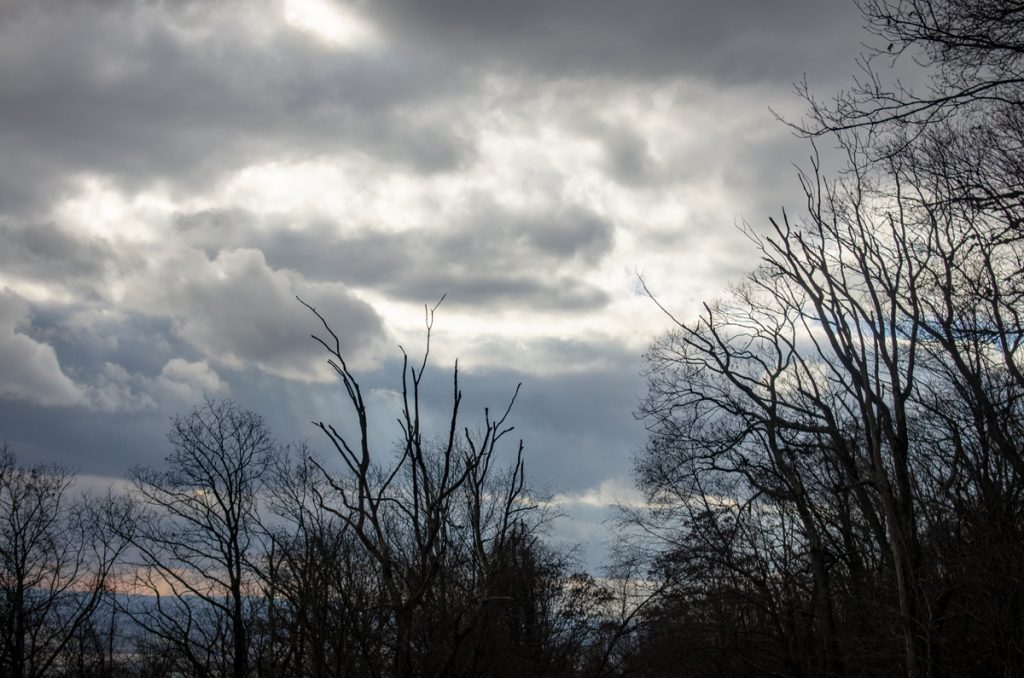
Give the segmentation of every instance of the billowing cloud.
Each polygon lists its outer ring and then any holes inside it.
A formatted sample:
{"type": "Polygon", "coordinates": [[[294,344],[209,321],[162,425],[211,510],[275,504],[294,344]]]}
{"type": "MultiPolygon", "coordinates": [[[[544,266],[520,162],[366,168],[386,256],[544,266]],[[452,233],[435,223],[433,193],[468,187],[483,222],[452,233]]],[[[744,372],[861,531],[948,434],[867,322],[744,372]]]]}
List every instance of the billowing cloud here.
{"type": "Polygon", "coordinates": [[[86,390],[86,403],[89,408],[109,413],[134,413],[158,409],[162,407],[187,407],[207,397],[212,398],[224,397],[230,394],[230,388],[205,361],[190,362],[180,358],[176,358],[169,361],[154,378],[140,373],[131,373],[121,365],[106,362],[86,390]]]}
{"type": "Polygon", "coordinates": [[[9,289],[1,289],[0,294],[0,365],[4,365],[0,373],[0,398],[14,398],[46,406],[73,405],[81,401],[83,392],[62,370],[55,351],[51,346],[37,341],[20,331],[29,316],[28,304],[9,289]]]}
{"type": "MultiPolygon", "coordinates": [[[[139,412],[169,406],[185,406],[207,397],[222,397],[229,394],[230,388],[205,361],[190,361],[179,358],[170,359],[156,375],[150,376],[138,371],[131,372],[121,364],[106,361],[97,370],[85,364],[75,380],[66,372],[53,346],[30,336],[25,330],[32,329],[40,336],[52,335],[59,328],[31,327],[30,304],[5,288],[0,294],[0,362],[5,366],[0,375],[0,398],[12,399],[49,407],[79,405],[89,410],[107,412],[139,412]]],[[[73,331],[73,324],[60,326],[59,331],[73,331]]]]}
{"type": "Polygon", "coordinates": [[[162,369],[157,381],[162,388],[175,394],[177,400],[188,403],[197,402],[202,396],[216,397],[227,395],[229,387],[209,365],[204,361],[189,362],[180,358],[176,358],[169,361],[162,369]]]}
{"type": "Polygon", "coordinates": [[[156,260],[133,276],[126,285],[122,305],[137,312],[166,316],[172,319],[174,331],[208,358],[237,369],[255,367],[286,378],[307,379],[326,378],[320,358],[305,339],[311,330],[318,329],[315,317],[298,302],[297,296],[316,306],[339,336],[343,350],[358,361],[371,359],[370,348],[384,337],[384,330],[380,319],[370,306],[338,283],[307,283],[300,274],[284,269],[277,270],[269,267],[261,251],[252,249],[225,250],[211,260],[199,251],[185,249],[174,257],[156,260]]]}

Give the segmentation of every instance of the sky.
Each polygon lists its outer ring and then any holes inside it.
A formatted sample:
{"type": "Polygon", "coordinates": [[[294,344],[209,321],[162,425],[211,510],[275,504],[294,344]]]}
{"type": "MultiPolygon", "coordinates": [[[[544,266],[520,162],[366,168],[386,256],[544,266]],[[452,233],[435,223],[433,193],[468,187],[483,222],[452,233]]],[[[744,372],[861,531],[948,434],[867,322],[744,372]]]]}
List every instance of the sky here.
{"type": "Polygon", "coordinates": [[[348,425],[344,394],[315,341],[316,319],[295,300],[298,294],[327,317],[369,395],[375,448],[385,459],[398,433],[394,421],[402,346],[413,356],[424,350],[424,307],[447,295],[435,318],[425,399],[428,420],[441,423],[451,400],[451,369],[458,356],[465,425],[482,423],[484,407],[502,411],[519,382],[523,387],[510,419],[524,443],[527,472],[536,493],[550,495],[562,514],[553,527],[555,540],[578,544],[586,567],[598,568],[612,532],[604,522],[613,503],[636,501],[629,469],[646,433],[633,414],[644,392],[642,352],[671,324],[639,286],[639,274],[676,317],[688,318],[756,265],[756,256],[738,224],[761,230],[785,206],[797,212],[802,202],[794,164],[805,164],[811,149],[775,119],[772,110],[796,120],[804,109],[792,86],[804,77],[825,98],[847,85],[866,34],[850,0],[489,0],[3,0],[0,9],[0,433],[23,463],[60,463],[80,472],[83,487],[115,483],[132,465],[161,466],[170,418],[207,398],[231,398],[261,414],[281,443],[305,441],[327,458],[331,453],[312,420],[348,425]]]}

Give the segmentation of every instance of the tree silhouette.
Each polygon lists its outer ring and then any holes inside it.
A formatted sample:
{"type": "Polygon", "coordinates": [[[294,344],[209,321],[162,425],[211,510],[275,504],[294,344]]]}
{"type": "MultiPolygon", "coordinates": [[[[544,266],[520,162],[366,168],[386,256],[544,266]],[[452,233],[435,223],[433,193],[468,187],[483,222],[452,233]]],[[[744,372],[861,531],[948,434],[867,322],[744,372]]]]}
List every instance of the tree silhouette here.
{"type": "Polygon", "coordinates": [[[124,502],[113,498],[70,497],[75,476],[60,466],[21,467],[6,443],[0,450],[0,673],[15,678],[33,678],[52,674],[75,653],[75,641],[88,630],[111,588],[114,568],[125,549],[127,540],[113,532],[121,532],[127,523],[128,513],[124,502]]]}
{"type": "Polygon", "coordinates": [[[890,675],[895,661],[907,676],[974,675],[1024,671],[1021,602],[1024,580],[1019,569],[1024,482],[1021,463],[1024,234],[1021,229],[1021,51],[1024,16],[1013,3],[982,0],[869,0],[860,4],[871,30],[893,45],[868,56],[864,78],[829,104],[818,102],[805,88],[811,118],[797,127],[806,134],[831,140],[846,156],[838,179],[827,178],[815,159],[802,179],[805,207],[798,219],[783,214],[765,234],[747,230],[761,254],[759,267],[694,321],[679,321],[647,354],[649,393],[640,410],[651,431],[646,451],[637,458],[637,480],[650,499],[650,508],[625,516],[654,546],[653,572],[673,585],[661,605],[651,610],[679,632],[706,639],[685,649],[667,647],[664,628],[649,627],[648,654],[685,660],[675,652],[689,652],[695,676],[725,662],[727,676],[755,672],[820,675],[890,675]],[[877,63],[918,53],[927,85],[920,93],[886,80],[877,63]]]}
{"type": "Polygon", "coordinates": [[[164,470],[135,467],[130,473],[139,509],[131,542],[138,557],[134,590],[151,597],[127,608],[132,618],[144,631],[174,649],[178,669],[196,675],[249,676],[253,620],[261,604],[252,562],[259,548],[258,496],[276,446],[260,416],[230,401],[219,402],[208,400],[185,416],[175,416],[168,438],[173,447],[164,470]]]}

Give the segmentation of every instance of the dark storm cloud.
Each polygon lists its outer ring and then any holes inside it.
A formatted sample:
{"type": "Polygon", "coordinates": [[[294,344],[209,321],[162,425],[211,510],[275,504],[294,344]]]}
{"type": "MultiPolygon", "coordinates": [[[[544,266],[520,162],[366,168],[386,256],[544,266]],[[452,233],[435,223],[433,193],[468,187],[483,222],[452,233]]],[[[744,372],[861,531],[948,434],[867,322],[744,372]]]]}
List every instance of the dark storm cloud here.
{"type": "Polygon", "coordinates": [[[54,282],[54,273],[59,271],[59,282],[65,285],[79,283],[87,285],[94,284],[104,276],[108,265],[117,257],[109,244],[96,238],[73,232],[53,222],[27,223],[0,221],[0,266],[7,274],[38,281],[54,282]]]}
{"type": "Polygon", "coordinates": [[[92,373],[107,363],[115,363],[132,373],[156,375],[170,359],[179,357],[193,361],[201,359],[202,355],[174,333],[171,318],[130,312],[112,312],[101,307],[78,308],[59,305],[45,306],[35,305],[31,325],[24,331],[34,339],[52,346],[59,357],[62,367],[80,382],[88,381],[92,373]]]}
{"type": "Polygon", "coordinates": [[[11,400],[0,406],[0,430],[4,439],[10,443],[12,451],[26,463],[59,463],[86,473],[122,478],[129,466],[144,459],[151,463],[158,463],[168,452],[165,441],[169,413],[156,411],[126,414],[103,413],[81,408],[40,408],[23,401],[11,400]]]}
{"type": "Polygon", "coordinates": [[[508,210],[486,199],[476,199],[468,213],[451,224],[439,224],[399,233],[371,232],[346,237],[343,226],[317,222],[299,230],[269,226],[254,215],[238,208],[179,215],[174,221],[185,238],[214,256],[221,248],[242,246],[243,242],[261,249],[272,267],[293,269],[312,280],[341,281],[352,286],[373,288],[399,298],[420,303],[447,293],[451,304],[473,306],[510,305],[562,311],[594,310],[608,303],[608,294],[578,278],[578,267],[597,264],[612,250],[614,225],[582,206],[570,205],[544,212],[508,210]]]}
{"type": "MultiPolygon", "coordinates": [[[[515,442],[522,437],[527,470],[536,488],[553,493],[578,493],[600,484],[606,478],[627,474],[625,462],[643,441],[644,426],[633,417],[643,385],[639,375],[640,357],[610,343],[572,341],[549,347],[563,364],[600,357],[588,370],[542,374],[526,371],[530,366],[510,362],[498,369],[474,369],[467,361],[460,361],[459,385],[462,395],[460,423],[474,433],[482,423],[485,407],[493,413],[505,410],[519,383],[523,384],[508,421],[515,429],[500,452],[502,463],[507,463],[515,453],[515,442]]],[[[273,382],[253,371],[236,375],[234,388],[251,406],[267,413],[279,438],[295,440],[306,439],[326,458],[335,454],[319,432],[307,422],[322,420],[339,424],[352,423],[342,386],[338,382],[298,386],[273,382]]],[[[427,437],[444,433],[449,425],[452,396],[452,366],[433,362],[422,384],[422,405],[427,437]]],[[[398,436],[397,398],[389,402],[379,399],[370,404],[370,416],[378,423],[373,432],[377,453],[389,455],[398,436]]],[[[397,348],[378,370],[356,372],[365,392],[400,389],[401,369],[397,348]]],[[[449,346],[456,353],[465,347],[449,346]]],[[[437,324],[445,324],[441,313],[437,324]]],[[[409,347],[412,356],[417,348],[409,347]]]]}
{"type": "Polygon", "coordinates": [[[95,307],[91,310],[57,305],[43,306],[36,304],[26,313],[17,329],[22,345],[29,341],[35,342],[36,352],[51,355],[52,374],[58,374],[72,389],[73,397],[60,400],[47,400],[37,377],[34,384],[21,375],[20,384],[34,388],[20,398],[51,406],[75,405],[89,412],[144,412],[168,406],[185,406],[204,396],[225,396],[229,389],[207,362],[187,344],[176,339],[166,319],[158,320],[139,315],[119,313],[112,314],[95,307]]]}
{"type": "MultiPolygon", "coordinates": [[[[641,357],[610,343],[571,341],[545,347],[557,364],[578,364],[581,359],[593,362],[588,369],[571,372],[554,371],[540,375],[512,359],[502,367],[477,370],[461,362],[460,387],[464,396],[462,408],[466,423],[474,430],[474,422],[481,422],[484,407],[490,407],[493,412],[506,406],[518,383],[523,383],[509,422],[516,427],[514,438],[523,437],[528,472],[535,485],[551,492],[579,492],[597,485],[604,479],[626,473],[624,461],[643,442],[644,428],[633,416],[643,384],[639,375],[641,357]]],[[[439,431],[445,424],[443,406],[451,400],[451,380],[441,367],[436,367],[426,388],[425,401],[431,404],[430,413],[439,431]]]]}
{"type": "MultiPolygon", "coordinates": [[[[463,393],[462,422],[473,430],[482,420],[484,408],[504,409],[520,381],[523,386],[509,422],[517,427],[509,440],[523,438],[528,471],[537,488],[553,493],[579,493],[623,471],[623,460],[642,442],[643,427],[631,417],[637,401],[639,358],[611,345],[567,343],[561,347],[564,361],[575,359],[580,351],[605,357],[605,366],[578,373],[539,375],[524,373],[514,363],[500,370],[475,371],[464,368],[459,379],[463,393]]],[[[197,402],[170,398],[143,409],[88,409],[71,407],[40,408],[17,400],[4,401],[0,411],[0,430],[20,455],[70,464],[96,474],[121,475],[130,463],[159,464],[168,451],[165,440],[169,417],[197,402]]],[[[295,384],[251,369],[223,374],[231,383],[230,396],[266,416],[276,438],[283,442],[307,440],[327,459],[334,454],[309,421],[323,420],[340,425],[350,421],[342,388],[335,380],[322,384],[295,384]]],[[[424,412],[431,436],[444,430],[451,398],[451,371],[442,364],[433,364],[424,383],[424,412]]],[[[398,435],[395,403],[370,396],[372,400],[375,451],[387,458],[398,435]]],[[[399,388],[401,371],[397,349],[379,369],[356,371],[366,392],[399,388]]],[[[322,361],[324,357],[310,339],[297,331],[294,339],[322,361]]],[[[500,452],[505,463],[514,451],[514,440],[500,452]]],[[[76,361],[62,350],[62,360],[76,361]]]]}
{"type": "Polygon", "coordinates": [[[372,5],[385,19],[386,25],[414,44],[435,46],[474,64],[506,64],[556,76],[596,75],[629,78],[657,78],[692,75],[720,82],[738,83],[769,80],[791,83],[807,71],[827,72],[832,67],[845,64],[858,48],[846,49],[835,37],[848,35],[848,26],[857,16],[855,7],[846,2],[807,2],[800,0],[688,0],[637,0],[629,3],[616,0],[498,0],[490,2],[471,0],[385,0],[372,5]]]}
{"type": "Polygon", "coordinates": [[[125,288],[115,306],[98,297],[73,304],[55,302],[30,304],[13,292],[0,289],[0,352],[8,363],[0,374],[0,396],[23,397],[44,404],[81,404],[87,408],[109,410],[157,407],[157,402],[131,403],[131,393],[148,399],[188,392],[190,383],[196,397],[221,389],[219,372],[255,367],[275,375],[304,380],[316,377],[318,361],[304,339],[320,322],[295,299],[298,294],[331,318],[344,350],[361,365],[388,334],[375,310],[340,284],[308,282],[295,272],[271,269],[258,249],[229,249],[210,259],[197,252],[118,271],[125,288]]]}
{"type": "Polygon", "coordinates": [[[569,204],[551,210],[519,212],[507,209],[485,198],[477,198],[467,218],[460,223],[456,231],[443,236],[439,244],[439,252],[452,251],[458,260],[480,258],[501,265],[524,265],[527,257],[547,258],[552,260],[575,259],[588,264],[598,263],[612,249],[614,228],[609,222],[585,207],[569,204]]]}
{"type": "Polygon", "coordinates": [[[501,275],[465,275],[439,270],[429,271],[416,279],[406,281],[401,285],[386,285],[384,289],[403,299],[419,302],[446,294],[453,305],[489,308],[494,310],[528,306],[540,311],[578,312],[597,309],[606,305],[609,300],[607,293],[587,283],[563,276],[553,276],[545,281],[526,274],[509,273],[501,275]]]}

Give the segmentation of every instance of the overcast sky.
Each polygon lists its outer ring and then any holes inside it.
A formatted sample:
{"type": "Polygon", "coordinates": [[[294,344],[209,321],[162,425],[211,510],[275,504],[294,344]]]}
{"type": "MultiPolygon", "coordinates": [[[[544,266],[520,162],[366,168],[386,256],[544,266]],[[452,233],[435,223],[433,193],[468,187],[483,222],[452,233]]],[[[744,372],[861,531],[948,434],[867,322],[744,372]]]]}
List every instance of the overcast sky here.
{"type": "Polygon", "coordinates": [[[536,487],[555,494],[568,515],[558,523],[558,537],[583,542],[590,567],[600,558],[606,504],[629,497],[631,456],[644,442],[643,426],[631,416],[644,389],[641,354],[668,321],[637,289],[638,271],[676,314],[686,318],[756,263],[736,223],[761,227],[785,205],[797,211],[801,203],[793,165],[810,151],[773,118],[770,107],[796,118],[802,108],[791,87],[804,76],[825,97],[847,83],[864,35],[850,0],[364,0],[3,0],[0,13],[0,431],[23,462],[52,461],[72,466],[101,486],[134,464],[159,465],[166,454],[169,417],[208,396],[229,397],[263,414],[281,442],[304,440],[328,454],[310,419],[344,422],[342,394],[309,335],[315,319],[294,300],[297,294],[324,311],[372,393],[379,449],[389,449],[400,343],[414,354],[423,346],[423,305],[448,294],[436,320],[431,393],[438,413],[449,403],[451,360],[460,356],[466,423],[481,419],[483,406],[503,407],[519,381],[524,388],[512,418],[525,443],[528,472],[536,487]]]}

